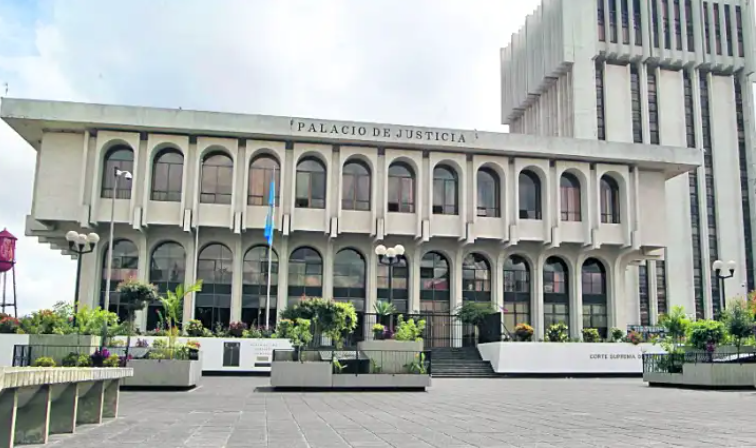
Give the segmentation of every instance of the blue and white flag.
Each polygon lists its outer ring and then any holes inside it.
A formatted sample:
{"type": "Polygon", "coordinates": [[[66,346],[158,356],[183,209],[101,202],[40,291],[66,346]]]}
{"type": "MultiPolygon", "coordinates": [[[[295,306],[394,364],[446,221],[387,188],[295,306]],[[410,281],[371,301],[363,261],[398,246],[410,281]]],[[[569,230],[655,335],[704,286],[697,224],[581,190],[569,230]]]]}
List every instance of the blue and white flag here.
{"type": "Polygon", "coordinates": [[[266,218],[266,222],[264,231],[264,235],[269,246],[272,246],[274,230],[275,228],[275,181],[273,178],[270,185],[269,198],[268,204],[269,208],[268,213],[266,218]]]}

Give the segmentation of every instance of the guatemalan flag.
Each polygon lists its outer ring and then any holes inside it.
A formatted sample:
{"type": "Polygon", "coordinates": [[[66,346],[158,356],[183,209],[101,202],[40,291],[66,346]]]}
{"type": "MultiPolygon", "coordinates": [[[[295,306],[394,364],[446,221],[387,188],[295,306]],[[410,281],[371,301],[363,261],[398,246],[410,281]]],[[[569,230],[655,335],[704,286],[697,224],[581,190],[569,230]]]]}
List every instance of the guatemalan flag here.
{"type": "Polygon", "coordinates": [[[275,180],[272,178],[269,191],[269,199],[268,203],[269,207],[264,231],[264,235],[266,239],[269,246],[272,247],[273,237],[275,225],[274,212],[275,214],[275,180]]]}

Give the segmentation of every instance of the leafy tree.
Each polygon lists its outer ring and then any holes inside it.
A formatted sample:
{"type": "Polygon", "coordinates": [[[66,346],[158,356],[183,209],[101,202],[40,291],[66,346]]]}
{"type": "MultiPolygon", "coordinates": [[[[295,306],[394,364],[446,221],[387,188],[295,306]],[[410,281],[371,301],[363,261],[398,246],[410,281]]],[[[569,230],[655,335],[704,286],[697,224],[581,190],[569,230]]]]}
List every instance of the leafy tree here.
{"type": "Polygon", "coordinates": [[[297,319],[305,319],[311,322],[314,329],[313,333],[317,335],[321,332],[331,338],[337,347],[341,347],[343,343],[342,339],[344,335],[352,333],[356,327],[357,323],[357,316],[354,307],[351,303],[337,302],[331,300],[320,298],[311,298],[302,301],[286,309],[282,314],[282,318],[294,321],[297,319]]]}
{"type": "Polygon", "coordinates": [[[201,291],[203,283],[203,279],[199,279],[195,284],[185,288],[183,284],[179,284],[173,292],[168,291],[164,297],[158,297],[164,310],[163,316],[169,330],[176,326],[180,325],[183,312],[183,301],[186,295],[201,291]]]}
{"type": "Polygon", "coordinates": [[[708,350],[710,347],[715,346],[725,339],[726,332],[724,323],[720,321],[708,320],[698,320],[688,326],[688,338],[691,345],[700,350],[708,350]]]}
{"type": "Polygon", "coordinates": [[[659,318],[659,324],[665,328],[666,336],[672,338],[674,346],[679,345],[687,334],[688,328],[691,324],[690,320],[687,316],[683,307],[681,306],[674,306],[670,313],[661,315],[659,318]]]}
{"type": "Polygon", "coordinates": [[[730,303],[723,314],[723,319],[727,332],[733,338],[739,355],[740,349],[744,340],[750,337],[754,334],[754,319],[745,301],[741,300],[735,300],[730,303]]]}

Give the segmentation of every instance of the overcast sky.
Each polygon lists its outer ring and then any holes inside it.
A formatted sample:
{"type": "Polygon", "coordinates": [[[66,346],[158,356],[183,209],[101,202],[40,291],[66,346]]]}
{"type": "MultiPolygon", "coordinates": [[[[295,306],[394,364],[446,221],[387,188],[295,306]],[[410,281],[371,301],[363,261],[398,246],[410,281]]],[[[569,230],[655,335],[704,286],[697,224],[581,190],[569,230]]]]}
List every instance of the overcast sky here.
{"type": "MultiPolygon", "coordinates": [[[[499,51],[537,5],[539,0],[317,0],[143,0],[117,1],[95,0],[0,0],[0,96],[7,81],[10,97],[93,102],[381,122],[505,131],[499,122],[499,51]]],[[[17,250],[19,307],[23,313],[73,298],[75,263],[33,239],[23,237],[25,216],[30,213],[36,152],[4,124],[0,125],[0,230],[5,226],[20,239],[17,250]]]]}

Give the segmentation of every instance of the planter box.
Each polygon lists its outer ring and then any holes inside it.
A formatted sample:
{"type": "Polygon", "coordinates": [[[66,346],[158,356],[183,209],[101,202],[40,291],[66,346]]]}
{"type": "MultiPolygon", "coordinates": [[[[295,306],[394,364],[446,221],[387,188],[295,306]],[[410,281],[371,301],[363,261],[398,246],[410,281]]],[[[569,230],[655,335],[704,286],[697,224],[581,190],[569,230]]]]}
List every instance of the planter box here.
{"type": "Polygon", "coordinates": [[[347,389],[352,388],[356,389],[363,388],[407,389],[424,389],[431,386],[431,379],[430,375],[411,374],[399,374],[395,375],[385,374],[362,374],[358,375],[342,374],[336,374],[332,376],[334,389],[342,388],[347,389]]]}
{"type": "Polygon", "coordinates": [[[271,387],[294,388],[332,388],[332,364],[329,362],[304,362],[284,361],[282,362],[272,362],[271,369],[271,387]]]}
{"type": "Polygon", "coordinates": [[[756,386],[756,364],[716,363],[684,363],[683,372],[674,374],[664,373],[643,373],[643,380],[650,384],[662,384],[717,388],[748,388],[756,386]]]}
{"type": "Polygon", "coordinates": [[[201,360],[158,360],[134,359],[128,362],[128,367],[133,368],[134,373],[133,377],[125,379],[122,384],[125,386],[140,387],[165,387],[188,388],[196,386],[199,382],[202,375],[201,364],[201,360]]]}
{"type": "Polygon", "coordinates": [[[695,364],[687,363],[683,365],[683,378],[686,385],[700,386],[717,388],[722,387],[753,387],[756,374],[756,364],[718,363],[701,363],[695,364]]]}
{"type": "Polygon", "coordinates": [[[605,343],[561,343],[539,342],[491,342],[477,345],[482,359],[490,362],[495,372],[500,373],[524,375],[566,375],[575,374],[601,376],[606,375],[634,375],[641,376],[643,372],[642,353],[665,353],[662,348],[653,344],[605,343]]]}
{"type": "Polygon", "coordinates": [[[60,365],[65,357],[72,352],[81,354],[90,355],[96,351],[100,344],[101,340],[101,336],[72,334],[68,335],[54,335],[30,334],[28,343],[31,347],[31,352],[30,363],[33,364],[35,360],[41,357],[50,357],[55,361],[57,365],[60,365]]]}
{"type": "Polygon", "coordinates": [[[375,341],[364,341],[358,343],[358,350],[371,360],[371,369],[380,369],[380,373],[384,374],[388,373],[399,374],[407,373],[407,369],[404,366],[413,362],[417,354],[423,350],[423,341],[417,341],[373,340],[375,341]]]}

